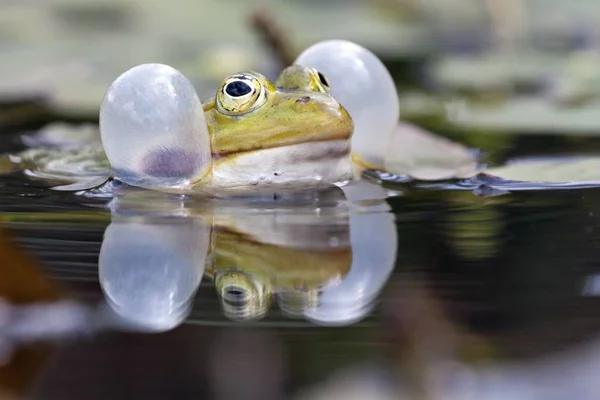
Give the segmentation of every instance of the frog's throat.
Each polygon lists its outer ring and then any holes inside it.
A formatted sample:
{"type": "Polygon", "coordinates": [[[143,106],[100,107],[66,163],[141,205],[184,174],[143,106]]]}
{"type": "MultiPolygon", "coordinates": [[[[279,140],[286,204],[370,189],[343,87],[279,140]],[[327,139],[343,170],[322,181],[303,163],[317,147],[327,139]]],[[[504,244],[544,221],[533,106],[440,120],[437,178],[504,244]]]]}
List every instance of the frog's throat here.
{"type": "Polygon", "coordinates": [[[350,140],[333,140],[333,141],[307,142],[294,145],[269,148],[232,154],[212,161],[212,167],[203,178],[196,182],[195,187],[225,194],[235,194],[250,190],[255,191],[313,189],[330,187],[336,183],[353,179],[354,175],[350,158],[350,140]]]}

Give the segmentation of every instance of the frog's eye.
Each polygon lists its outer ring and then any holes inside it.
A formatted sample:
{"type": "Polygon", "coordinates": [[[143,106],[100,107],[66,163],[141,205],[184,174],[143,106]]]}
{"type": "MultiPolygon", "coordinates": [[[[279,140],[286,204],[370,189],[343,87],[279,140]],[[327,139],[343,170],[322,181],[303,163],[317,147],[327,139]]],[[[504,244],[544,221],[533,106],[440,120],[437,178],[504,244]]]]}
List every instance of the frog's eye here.
{"type": "Polygon", "coordinates": [[[324,93],[329,93],[330,91],[330,87],[329,82],[325,75],[319,71],[313,68],[312,70],[311,68],[312,78],[312,83],[315,89],[324,93]]]}
{"type": "Polygon", "coordinates": [[[217,99],[216,103],[218,111],[227,115],[240,115],[251,111],[261,106],[266,100],[266,89],[264,85],[260,80],[258,75],[247,73],[241,73],[229,77],[224,80],[217,93],[217,99]]]}
{"type": "Polygon", "coordinates": [[[319,72],[317,72],[319,79],[322,85],[323,85],[328,88],[329,88],[329,82],[323,73],[319,72]]]}

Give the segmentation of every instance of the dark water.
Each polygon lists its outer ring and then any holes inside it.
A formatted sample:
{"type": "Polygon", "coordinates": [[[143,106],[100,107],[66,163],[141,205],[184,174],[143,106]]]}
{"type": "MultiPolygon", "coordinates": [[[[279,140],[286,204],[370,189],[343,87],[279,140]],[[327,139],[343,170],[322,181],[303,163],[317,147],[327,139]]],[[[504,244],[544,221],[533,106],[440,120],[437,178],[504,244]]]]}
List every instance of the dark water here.
{"type": "Polygon", "coordinates": [[[514,191],[498,196],[480,196],[469,190],[421,189],[399,185],[387,194],[376,186],[358,190],[361,195],[338,191],[295,199],[211,204],[164,197],[123,197],[111,202],[56,192],[16,175],[0,179],[0,211],[3,221],[0,251],[0,294],[10,303],[0,304],[0,398],[71,399],[163,399],[167,398],[264,399],[386,399],[390,398],[463,399],[600,399],[600,250],[600,189],[514,191]],[[14,245],[31,259],[16,256],[14,245]]]}

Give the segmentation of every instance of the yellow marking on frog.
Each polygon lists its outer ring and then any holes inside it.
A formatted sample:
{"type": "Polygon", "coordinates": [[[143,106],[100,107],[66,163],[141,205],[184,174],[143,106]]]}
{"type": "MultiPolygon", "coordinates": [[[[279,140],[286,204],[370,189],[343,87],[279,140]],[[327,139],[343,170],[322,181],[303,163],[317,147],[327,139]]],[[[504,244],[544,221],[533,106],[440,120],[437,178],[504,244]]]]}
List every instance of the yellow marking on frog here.
{"type": "Polygon", "coordinates": [[[231,76],[224,80],[215,98],[211,99],[204,107],[212,143],[211,150],[214,155],[222,155],[318,141],[350,140],[354,127],[352,119],[346,110],[333,98],[325,93],[285,87],[278,88],[266,78],[258,73],[246,72],[231,76]],[[251,91],[236,98],[227,93],[228,85],[244,86],[251,91]]]}

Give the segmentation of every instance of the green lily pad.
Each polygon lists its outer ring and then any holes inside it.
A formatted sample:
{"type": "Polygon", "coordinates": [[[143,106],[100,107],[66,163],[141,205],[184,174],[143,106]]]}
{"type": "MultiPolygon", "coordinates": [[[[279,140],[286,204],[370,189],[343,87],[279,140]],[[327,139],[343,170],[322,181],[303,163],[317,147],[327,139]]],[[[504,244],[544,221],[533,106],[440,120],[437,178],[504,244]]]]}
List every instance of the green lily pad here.
{"type": "Polygon", "coordinates": [[[456,90],[489,90],[506,89],[518,84],[534,84],[543,81],[545,77],[556,72],[565,58],[558,55],[537,52],[494,53],[471,56],[451,56],[444,58],[432,65],[431,70],[434,79],[445,87],[456,90]]]}
{"type": "Polygon", "coordinates": [[[600,99],[591,101],[584,106],[573,108],[565,108],[548,99],[536,97],[517,97],[500,106],[472,107],[466,107],[450,122],[459,127],[473,129],[489,129],[493,131],[505,131],[534,134],[536,133],[564,135],[565,132],[574,133],[582,135],[600,135],[600,120],[597,113],[600,108],[600,99]]]}
{"type": "MultiPolygon", "coordinates": [[[[8,102],[42,96],[48,98],[47,105],[61,115],[86,116],[97,111],[107,87],[121,73],[137,64],[149,62],[165,63],[181,70],[196,85],[201,98],[212,97],[219,82],[230,73],[253,69],[267,75],[284,67],[276,64],[275,57],[253,32],[250,22],[251,13],[261,11],[253,2],[239,1],[235,2],[178,0],[169,8],[158,2],[144,1],[143,7],[112,0],[83,2],[79,0],[54,0],[37,6],[15,4],[3,9],[0,18],[0,43],[4,57],[0,69],[0,99],[8,102]],[[223,29],[223,21],[227,21],[227,29],[223,29]]],[[[298,52],[314,42],[334,37],[356,41],[378,53],[397,54],[421,54],[429,47],[426,29],[418,24],[399,24],[367,11],[371,6],[355,1],[341,7],[337,4],[320,4],[317,8],[290,1],[266,5],[264,11],[274,16],[274,22],[285,29],[298,52]],[[404,37],[400,44],[382,38],[404,37]],[[312,21],[312,29],[306,29],[306,20],[312,21]]]]}
{"type": "Polygon", "coordinates": [[[70,183],[80,182],[84,180],[109,179],[111,171],[110,165],[102,147],[95,143],[63,147],[34,147],[13,155],[4,155],[0,160],[0,173],[6,173],[17,170],[24,170],[30,177],[45,180],[55,180],[70,183]]]}
{"type": "Polygon", "coordinates": [[[476,172],[477,166],[477,161],[473,153],[466,147],[441,136],[436,135],[414,125],[401,123],[392,138],[389,150],[384,160],[385,170],[396,175],[407,175],[418,180],[442,180],[454,178],[461,178],[473,176],[476,172]]]}
{"type": "Polygon", "coordinates": [[[142,37],[134,37],[122,38],[118,36],[113,38],[107,43],[105,38],[93,48],[93,53],[86,49],[78,63],[79,69],[69,74],[55,75],[53,82],[53,90],[47,97],[45,105],[57,114],[75,117],[96,116],[108,87],[121,73],[138,64],[154,62],[168,64],[180,70],[194,85],[201,98],[213,97],[221,80],[230,74],[243,70],[258,70],[268,74],[275,70],[273,57],[265,50],[253,46],[218,44],[196,41],[176,41],[164,39],[160,40],[142,37]],[[120,41],[119,46],[110,43],[114,40],[120,41]]]}
{"type": "Polygon", "coordinates": [[[511,162],[504,166],[486,169],[483,173],[508,180],[537,183],[567,183],[590,184],[600,184],[600,156],[588,156],[584,157],[532,158],[511,162]]]}
{"type": "Polygon", "coordinates": [[[88,124],[74,125],[61,122],[48,124],[33,134],[27,134],[22,136],[23,143],[29,147],[37,147],[42,146],[59,147],[83,145],[89,143],[100,142],[100,135],[99,126],[95,124],[88,124]]]}

